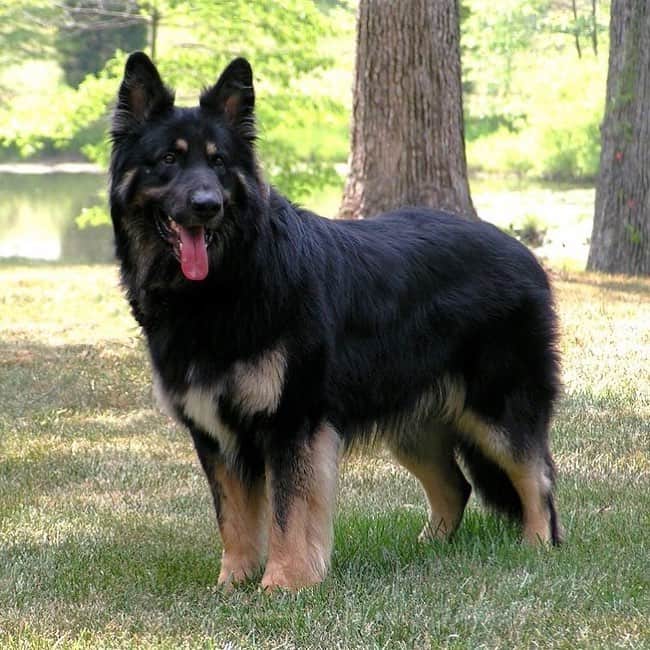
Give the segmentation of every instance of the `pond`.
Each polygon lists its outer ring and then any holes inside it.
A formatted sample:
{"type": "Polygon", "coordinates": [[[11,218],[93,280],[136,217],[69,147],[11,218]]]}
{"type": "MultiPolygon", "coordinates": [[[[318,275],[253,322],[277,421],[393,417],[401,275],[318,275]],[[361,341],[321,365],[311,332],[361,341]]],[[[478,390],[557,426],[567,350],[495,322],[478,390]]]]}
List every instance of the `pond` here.
{"type": "Polygon", "coordinates": [[[74,263],[107,262],[114,260],[111,225],[79,227],[76,221],[83,209],[106,203],[106,175],[92,171],[90,166],[62,165],[51,167],[21,165],[0,171],[0,258],[38,259],[74,263]]]}
{"type": "MultiPolygon", "coordinates": [[[[79,227],[77,220],[83,209],[106,204],[106,175],[85,166],[63,165],[49,167],[21,165],[9,168],[0,165],[0,258],[37,259],[74,263],[113,262],[112,229],[110,225],[79,227]]],[[[554,184],[542,184],[510,179],[485,179],[474,178],[471,182],[473,200],[481,218],[507,229],[521,229],[522,224],[533,222],[543,233],[543,244],[536,249],[537,254],[555,264],[583,268],[586,259],[593,215],[594,190],[554,184]]],[[[305,201],[306,206],[323,214],[334,214],[339,201],[340,189],[330,188],[325,194],[321,193],[311,201],[305,201]]]]}

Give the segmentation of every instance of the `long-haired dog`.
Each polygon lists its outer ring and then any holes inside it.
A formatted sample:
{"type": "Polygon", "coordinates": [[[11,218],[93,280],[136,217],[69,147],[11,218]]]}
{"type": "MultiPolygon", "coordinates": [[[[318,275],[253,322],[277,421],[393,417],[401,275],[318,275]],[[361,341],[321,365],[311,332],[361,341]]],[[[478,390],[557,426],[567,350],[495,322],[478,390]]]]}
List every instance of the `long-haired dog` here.
{"type": "Polygon", "coordinates": [[[198,107],[179,108],[147,55],[135,53],[128,59],[113,118],[110,203],[122,280],[134,315],[146,335],[156,395],[165,410],[189,429],[212,492],[223,548],[219,583],[238,583],[265,567],[262,586],[295,589],[323,581],[330,560],[338,464],[343,449],[381,443],[421,482],[431,511],[422,535],[447,539],[459,526],[472,484],[488,503],[521,519],[524,539],[531,543],[559,543],[560,532],[553,498],[554,468],[548,446],[549,423],[558,388],[555,318],[548,278],[532,254],[522,245],[493,226],[422,208],[406,208],[361,221],[328,220],[293,205],[263,180],[255,153],[254,95],[251,66],[242,58],[231,62],[214,85],[202,91],[198,107]]]}

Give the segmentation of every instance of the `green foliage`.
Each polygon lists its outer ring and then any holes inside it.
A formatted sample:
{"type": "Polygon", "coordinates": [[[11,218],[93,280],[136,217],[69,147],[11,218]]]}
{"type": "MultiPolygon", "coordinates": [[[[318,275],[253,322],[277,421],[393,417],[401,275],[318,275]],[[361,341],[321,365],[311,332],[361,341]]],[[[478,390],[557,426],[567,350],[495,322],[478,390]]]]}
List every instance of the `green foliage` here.
{"type": "Polygon", "coordinates": [[[161,8],[162,24],[177,21],[185,26],[193,39],[194,47],[162,47],[158,63],[164,79],[177,90],[177,95],[188,103],[196,102],[197,89],[215,81],[221,70],[232,57],[239,55],[247,56],[253,66],[258,99],[257,114],[260,134],[259,149],[266,170],[272,181],[295,200],[301,200],[317,188],[337,182],[334,160],[313,147],[318,131],[347,130],[347,114],[341,104],[314,88],[313,83],[304,91],[303,86],[307,81],[317,79],[334,64],[334,59],[315,44],[334,36],[342,25],[352,37],[354,23],[352,14],[346,9],[331,9],[324,14],[313,3],[290,0],[249,3],[227,0],[217,5],[210,0],[193,2],[179,2],[161,8]]]}
{"type": "MultiPolygon", "coordinates": [[[[26,2],[22,0],[1,0],[0,5],[0,63],[3,67],[29,59],[46,57],[52,54],[52,37],[54,30],[55,19],[59,12],[55,4],[48,0],[30,0],[26,2]]],[[[0,102],[8,98],[2,97],[0,102]]]]}
{"type": "Polygon", "coordinates": [[[598,171],[600,148],[600,134],[599,129],[600,119],[596,117],[590,121],[572,126],[565,124],[555,127],[550,127],[542,133],[541,152],[543,163],[540,170],[542,176],[552,180],[594,180],[598,171]]]}
{"type": "Polygon", "coordinates": [[[474,0],[469,4],[470,10],[464,22],[461,43],[466,54],[463,58],[463,73],[465,86],[469,91],[466,97],[466,106],[468,110],[468,124],[475,123],[483,127],[476,129],[475,136],[488,135],[490,126],[495,130],[504,126],[510,130],[515,130],[525,118],[525,103],[518,102],[517,93],[513,86],[518,65],[523,54],[530,46],[532,41],[540,32],[540,18],[543,0],[503,0],[499,4],[499,10],[495,11],[494,4],[486,0],[474,0]]]}
{"type": "Polygon", "coordinates": [[[548,228],[542,220],[537,215],[529,214],[524,217],[523,221],[519,227],[511,227],[506,230],[521,241],[527,246],[534,248],[542,246],[544,242],[548,228]]]}
{"type": "Polygon", "coordinates": [[[80,228],[94,227],[102,225],[106,223],[108,219],[106,209],[103,204],[101,205],[81,208],[82,210],[79,216],[76,220],[76,225],[80,228]]]}
{"type": "Polygon", "coordinates": [[[643,234],[635,225],[630,223],[625,223],[625,230],[630,242],[635,245],[639,245],[643,243],[643,234]]]}
{"type": "Polygon", "coordinates": [[[117,49],[128,51],[143,49],[147,42],[147,27],[144,17],[140,15],[138,4],[135,0],[111,0],[107,2],[100,0],[64,0],[63,7],[64,16],[56,31],[54,46],[67,83],[76,88],[87,75],[100,72],[108,59],[112,57],[117,49]]]}
{"type": "Polygon", "coordinates": [[[609,3],[602,0],[572,0],[571,4],[559,5],[559,11],[551,0],[538,3],[543,12],[541,20],[541,27],[544,32],[555,35],[567,36],[572,40],[576,55],[581,58],[587,49],[594,54],[598,54],[601,36],[607,31],[607,26],[602,20],[602,15],[606,17],[609,3]]]}
{"type": "Polygon", "coordinates": [[[600,148],[600,124],[604,105],[607,56],[596,57],[589,48],[578,58],[572,34],[558,28],[561,21],[570,19],[568,6],[557,9],[552,3],[506,0],[498,13],[486,2],[475,0],[467,26],[469,38],[474,39],[473,65],[467,69],[472,90],[465,96],[467,149],[470,168],[493,173],[508,173],[554,180],[592,181],[597,174],[600,148]],[[513,26],[514,34],[506,34],[509,26],[513,26]],[[494,38],[484,39],[486,33],[495,34],[494,38]]]}
{"type": "MultiPolygon", "coordinates": [[[[147,20],[155,9],[159,20],[156,62],[166,83],[176,89],[179,105],[195,104],[201,88],[215,81],[222,68],[235,56],[245,55],[253,65],[258,100],[259,148],[269,179],[298,201],[317,189],[340,181],[334,165],[347,155],[347,111],[338,99],[339,89],[332,93],[332,81],[323,76],[333,68],[334,58],[318,44],[328,43],[346,33],[352,42],[355,18],[347,3],[331,3],[322,11],[312,2],[289,0],[246,3],[230,0],[215,3],[211,0],[160,0],[155,3],[139,2],[147,20]],[[329,133],[327,152],[321,152],[317,145],[323,142],[323,133],[329,133]]],[[[25,114],[12,110],[0,115],[0,149],[23,157],[76,150],[92,161],[107,165],[109,147],[106,137],[109,113],[122,75],[125,52],[119,52],[96,74],[87,75],[75,92],[49,80],[44,84],[49,90],[47,101],[29,97],[25,114]],[[25,128],[16,128],[17,119],[25,128]]]]}
{"type": "MultiPolygon", "coordinates": [[[[303,201],[326,188],[341,187],[339,173],[347,159],[354,39],[354,2],[290,0],[243,3],[236,0],[138,0],[144,21],[150,22],[157,16],[157,42],[148,44],[167,83],[176,88],[179,104],[195,104],[198,89],[214,81],[224,65],[237,54],[247,56],[253,64],[258,101],[259,149],[268,179],[296,200],[303,201]]],[[[607,18],[608,2],[599,0],[596,27],[590,17],[591,0],[577,0],[575,17],[570,4],[549,0],[504,0],[496,6],[491,0],[462,1],[462,39],[467,153],[470,169],[519,176],[585,181],[595,178],[599,160],[599,128],[605,96],[607,37],[602,31],[607,18]],[[591,45],[593,32],[598,36],[598,58],[591,45]],[[576,34],[584,45],[580,59],[576,50],[576,34]]],[[[55,155],[80,156],[106,166],[108,155],[106,135],[109,113],[121,77],[125,53],[119,51],[98,73],[86,76],[75,92],[64,84],[53,53],[56,31],[63,17],[62,4],[43,0],[7,1],[0,8],[0,61],[7,63],[0,75],[0,159],[55,155]],[[49,57],[49,63],[38,64],[48,73],[39,73],[34,57],[49,57]],[[11,65],[28,57],[27,64],[11,65]]]]}

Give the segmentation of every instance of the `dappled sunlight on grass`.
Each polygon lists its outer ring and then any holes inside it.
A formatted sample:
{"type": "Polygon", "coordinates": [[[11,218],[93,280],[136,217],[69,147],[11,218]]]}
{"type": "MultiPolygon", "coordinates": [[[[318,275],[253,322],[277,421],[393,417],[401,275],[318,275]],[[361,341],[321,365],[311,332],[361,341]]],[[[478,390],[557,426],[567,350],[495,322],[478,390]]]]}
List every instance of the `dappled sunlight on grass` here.
{"type": "Polygon", "coordinates": [[[542,259],[560,268],[584,268],[587,260],[589,239],[591,234],[594,206],[594,188],[572,188],[516,182],[504,189],[495,189],[492,182],[476,178],[471,181],[473,202],[481,219],[488,221],[506,230],[521,228],[528,220],[546,231],[543,244],[534,251],[542,259]]]}
{"type": "Polygon", "coordinates": [[[608,391],[628,395],[638,392],[640,400],[650,400],[650,326],[650,280],[630,279],[613,276],[599,276],[595,274],[566,274],[555,281],[561,324],[563,364],[563,378],[569,392],[580,386],[585,387],[594,395],[608,391]]]}
{"type": "Polygon", "coordinates": [[[353,647],[412,647],[416,638],[423,646],[494,647],[600,646],[641,647],[647,639],[647,532],[650,514],[641,506],[650,500],[650,346],[650,281],[562,271],[552,272],[561,319],[564,392],[551,432],[558,469],[558,506],[568,541],[558,551],[521,546],[518,526],[488,511],[473,497],[452,543],[419,544],[416,538],[427,517],[426,502],[417,481],[382,452],[347,457],[342,465],[332,571],[323,585],[300,594],[268,596],[253,582],[229,594],[216,588],[220,548],[210,493],[187,433],[154,409],[146,351],[109,267],[0,267],[1,296],[0,391],[0,645],[15,650],[18,633],[24,647],[145,647],[222,646],[353,647]]]}
{"type": "Polygon", "coordinates": [[[128,311],[128,306],[121,293],[117,269],[113,266],[73,266],[67,267],[40,265],[31,267],[0,265],[3,289],[0,299],[0,327],[3,331],[3,343],[16,342],[42,343],[51,346],[70,344],[79,345],[91,345],[100,341],[119,341],[130,344],[138,331],[128,311]]]}

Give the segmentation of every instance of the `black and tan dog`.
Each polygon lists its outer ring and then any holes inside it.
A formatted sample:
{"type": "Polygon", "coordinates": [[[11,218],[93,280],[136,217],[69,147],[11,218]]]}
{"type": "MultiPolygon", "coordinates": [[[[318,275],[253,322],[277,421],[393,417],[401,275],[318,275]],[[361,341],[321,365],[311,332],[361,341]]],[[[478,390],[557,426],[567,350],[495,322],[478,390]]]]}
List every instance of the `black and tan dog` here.
{"type": "Polygon", "coordinates": [[[423,535],[447,539],[459,525],[473,484],[487,502],[523,520],[523,538],[532,543],[559,543],[559,526],[553,501],[554,469],[548,446],[548,428],[558,384],[555,318],[546,274],[526,248],[494,227],[421,208],[407,208],[364,221],[331,221],[296,207],[264,182],[255,154],[254,96],[251,67],[243,58],[232,62],[194,108],[178,108],[151,61],[141,52],[129,57],[113,120],[110,203],[123,282],[134,314],[146,335],[158,399],[166,411],[189,428],[212,491],[224,550],[219,583],[232,584],[254,575],[265,564],[262,586],[295,589],[323,580],[332,550],[332,526],[340,453],[351,446],[383,443],[422,484],[431,510],[423,535]]]}

